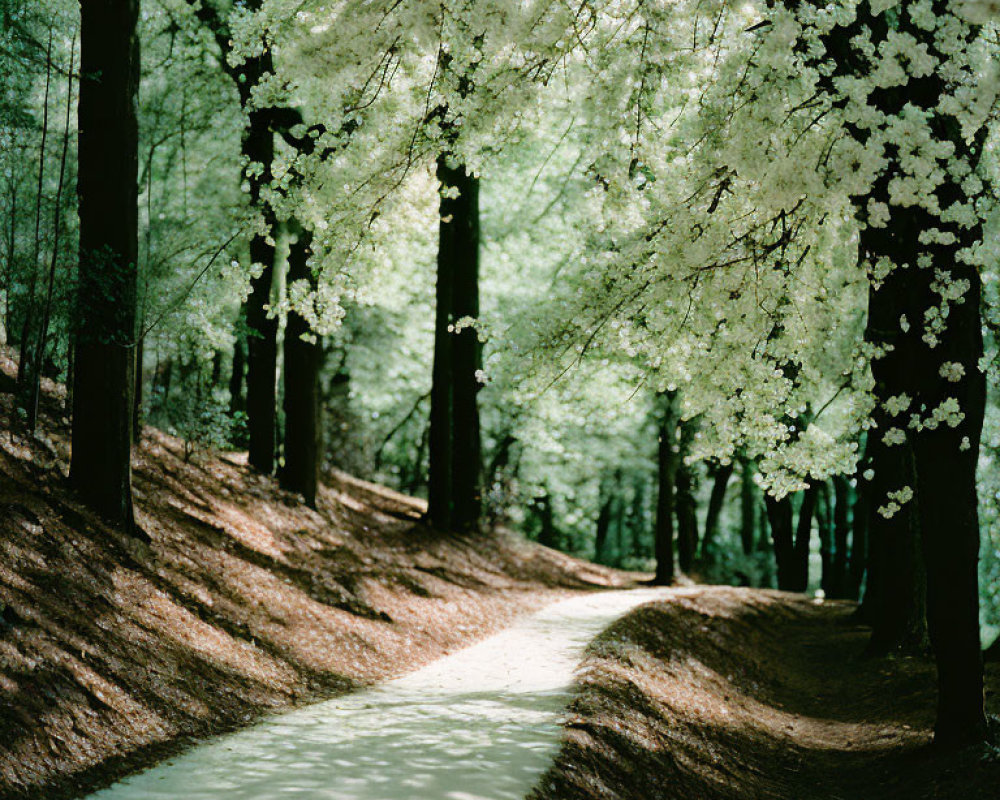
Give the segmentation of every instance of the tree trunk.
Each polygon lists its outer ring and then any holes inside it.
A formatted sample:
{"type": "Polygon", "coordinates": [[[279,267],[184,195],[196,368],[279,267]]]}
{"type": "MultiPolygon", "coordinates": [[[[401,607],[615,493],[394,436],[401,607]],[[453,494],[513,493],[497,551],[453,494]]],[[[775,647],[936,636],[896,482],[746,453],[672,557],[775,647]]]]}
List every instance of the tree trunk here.
{"type": "Polygon", "coordinates": [[[831,497],[829,482],[825,481],[818,485],[818,492],[816,508],[816,517],[820,543],[821,571],[820,587],[826,597],[832,597],[834,546],[834,524],[833,520],[834,510],[832,506],[833,501],[831,497]]]}
{"type": "MultiPolygon", "coordinates": [[[[891,430],[908,430],[908,413],[891,416],[884,408],[891,397],[906,393],[912,397],[914,393],[909,373],[916,367],[912,362],[916,345],[913,334],[900,330],[899,318],[908,312],[913,315],[912,297],[914,277],[900,268],[888,275],[879,290],[872,289],[869,294],[869,314],[866,335],[870,341],[891,344],[891,350],[872,361],[871,370],[875,382],[874,393],[878,403],[873,414],[874,428],[870,431],[866,454],[870,457],[874,475],[869,486],[871,502],[867,510],[870,542],[868,580],[863,606],[865,619],[873,628],[868,650],[874,655],[893,652],[920,653],[926,646],[925,605],[925,578],[920,556],[919,494],[893,511],[890,495],[907,487],[917,489],[915,450],[909,436],[897,444],[885,441],[891,430]]],[[[864,244],[885,246],[884,233],[867,230],[862,237],[864,244]]]]}
{"type": "Polygon", "coordinates": [[[644,477],[637,477],[633,485],[633,492],[632,501],[629,513],[627,526],[630,534],[628,553],[632,558],[641,558],[643,554],[643,543],[646,521],[646,499],[647,485],[644,477]]]}
{"type": "Polygon", "coordinates": [[[9,235],[7,251],[7,260],[4,272],[4,295],[5,299],[4,320],[4,332],[6,344],[10,345],[14,344],[14,326],[12,318],[12,293],[14,282],[15,265],[17,258],[18,183],[15,175],[11,174],[9,178],[10,196],[10,204],[9,235]]]}
{"type": "Polygon", "coordinates": [[[697,502],[695,495],[696,488],[696,478],[692,469],[682,461],[678,468],[676,482],[676,502],[678,553],[678,565],[681,572],[686,574],[690,572],[694,565],[694,558],[698,543],[697,502]]]}
{"type": "Polygon", "coordinates": [[[740,533],[742,550],[745,556],[749,556],[754,552],[756,533],[757,512],[756,505],[756,487],[753,480],[753,463],[748,459],[744,459],[741,465],[740,501],[741,517],[740,533]]]}
{"type": "MultiPolygon", "coordinates": [[[[276,424],[277,334],[279,321],[267,313],[271,298],[275,255],[275,248],[268,236],[256,234],[250,242],[250,260],[262,270],[251,282],[251,292],[246,302],[247,340],[247,420],[249,444],[248,464],[263,474],[272,474],[274,467],[276,424]]],[[[274,213],[262,201],[262,188],[271,180],[274,151],[273,135],[266,114],[260,110],[250,110],[249,125],[243,141],[243,153],[251,163],[260,165],[260,174],[249,171],[250,203],[262,211],[268,230],[273,234],[275,227],[274,213]]],[[[262,57],[249,61],[246,70],[249,84],[254,85],[271,70],[269,52],[262,57]]],[[[250,102],[248,97],[244,102],[245,108],[250,102]]]]}
{"type": "Polygon", "coordinates": [[[481,437],[477,398],[481,365],[481,347],[477,331],[471,327],[455,332],[454,323],[465,317],[477,318],[479,311],[478,280],[479,216],[478,179],[468,173],[464,166],[450,167],[446,154],[438,158],[437,173],[441,189],[435,323],[435,343],[431,397],[428,492],[428,515],[431,523],[440,529],[466,531],[478,528],[481,514],[481,437]]]}
{"type": "Polygon", "coordinates": [[[660,419],[658,443],[658,487],[654,539],[654,551],[656,566],[654,581],[655,585],[671,585],[675,579],[675,540],[674,527],[675,505],[675,488],[678,456],[677,449],[677,431],[679,419],[676,391],[658,395],[657,401],[660,408],[660,419]]]}
{"type": "Polygon", "coordinates": [[[51,84],[53,31],[50,26],[46,56],[46,75],[43,99],[43,115],[35,200],[35,219],[33,252],[30,268],[29,287],[24,309],[24,316],[19,344],[18,367],[17,379],[18,383],[18,403],[23,409],[25,401],[25,389],[37,368],[31,364],[37,319],[35,304],[41,248],[41,223],[49,112],[49,100],[51,84]]]}
{"type": "Polygon", "coordinates": [[[766,493],[765,501],[775,558],[778,588],[784,591],[794,591],[795,582],[794,573],[794,565],[793,516],[791,500],[787,495],[779,500],[766,493]]]}
{"type": "Polygon", "coordinates": [[[804,592],[808,589],[809,579],[809,560],[812,526],[820,484],[813,482],[803,491],[796,528],[790,581],[790,591],[804,592]]]}
{"type": "Polygon", "coordinates": [[[837,599],[849,598],[847,575],[850,526],[850,503],[851,487],[846,475],[835,475],[832,479],[834,494],[833,525],[833,555],[829,585],[830,596],[837,599]]]}
{"type": "MultiPolygon", "coordinates": [[[[285,462],[280,474],[282,488],[302,495],[307,506],[315,509],[320,463],[320,444],[322,440],[322,431],[319,389],[319,377],[324,352],[319,341],[306,341],[303,337],[310,333],[309,323],[298,312],[291,310],[288,314],[284,339],[284,410],[285,426],[284,449],[285,462]]],[[[312,232],[300,228],[295,242],[290,246],[288,258],[288,283],[305,280],[315,289],[315,282],[308,264],[312,245],[312,232]]]]}
{"type": "Polygon", "coordinates": [[[132,438],[138,241],[138,148],[137,95],[139,76],[138,0],[93,0],[81,4],[81,69],[80,73],[78,183],[80,226],[80,259],[72,440],[71,481],[89,507],[131,532],[134,528],[130,460],[132,438]]]}
{"type": "Polygon", "coordinates": [[[611,511],[611,531],[613,535],[609,537],[611,544],[608,550],[606,561],[610,566],[620,567],[625,549],[625,502],[622,470],[618,469],[615,473],[615,491],[611,511]]]}
{"type": "Polygon", "coordinates": [[[558,547],[558,534],[554,522],[554,517],[551,498],[547,492],[535,500],[535,509],[538,516],[540,528],[537,541],[544,546],[554,548],[558,547]]]}
{"type": "Polygon", "coordinates": [[[698,487],[697,475],[692,467],[685,463],[685,459],[690,450],[698,424],[696,420],[688,420],[680,424],[679,447],[676,480],[677,548],[678,554],[678,565],[681,572],[687,574],[692,570],[698,546],[699,533],[697,521],[697,505],[696,494],[698,487]]]}
{"type": "MultiPolygon", "coordinates": [[[[482,347],[476,327],[465,327],[453,335],[452,466],[453,528],[458,531],[472,531],[479,528],[482,505],[482,452],[480,424],[477,396],[481,385],[479,377],[482,367],[482,347]]],[[[452,169],[443,163],[439,169],[442,185],[458,188],[459,196],[442,200],[442,227],[450,229],[442,237],[442,257],[454,259],[453,275],[452,316],[454,321],[465,319],[479,320],[479,180],[462,166],[452,169]]]]}
{"type": "MultiPolygon", "coordinates": [[[[938,407],[949,398],[957,398],[964,417],[953,427],[947,423],[914,435],[917,505],[927,578],[927,624],[938,670],[938,703],[934,742],[945,747],[984,741],[987,731],[984,709],[984,685],[979,622],[978,558],[980,542],[976,475],[986,403],[986,378],[978,366],[983,353],[980,276],[976,267],[954,262],[951,266],[951,282],[967,281],[970,288],[960,303],[952,304],[940,346],[920,362],[916,374],[919,400],[929,409],[938,407]],[[964,376],[957,382],[943,380],[938,369],[947,362],[964,366],[964,376]]],[[[932,308],[928,289],[921,306],[932,308]]]]}
{"type": "Polygon", "coordinates": [[[709,563],[714,562],[720,518],[724,504],[726,492],[735,466],[731,463],[716,466],[713,477],[713,483],[706,514],[705,528],[700,551],[700,557],[703,562],[709,563]]]}
{"type": "Polygon", "coordinates": [[[611,529],[615,494],[615,488],[611,480],[605,475],[601,480],[599,491],[599,511],[595,531],[594,555],[593,559],[596,563],[603,564],[607,563],[608,540],[611,529]]]}
{"type": "MultiPolygon", "coordinates": [[[[867,455],[870,446],[866,443],[866,457],[861,461],[854,491],[851,526],[851,545],[848,569],[846,595],[850,599],[857,600],[861,598],[861,592],[869,562],[869,542],[870,486],[864,475],[870,464],[870,459],[867,455]]],[[[860,620],[865,619],[863,609],[859,607],[857,614],[860,620]]]]}
{"type": "MultiPolygon", "coordinates": [[[[867,98],[869,105],[885,116],[887,126],[914,111],[923,115],[937,146],[948,146],[948,162],[959,167],[940,172],[930,198],[943,213],[894,198],[894,182],[912,170],[895,145],[885,148],[886,161],[872,187],[854,201],[863,223],[875,202],[889,211],[878,227],[863,225],[858,244],[862,261],[872,272],[866,339],[880,352],[872,361],[876,400],[889,424],[872,432],[881,439],[872,467],[889,482],[894,476],[879,463],[906,442],[915,470],[915,485],[894,481],[893,493],[913,489],[915,502],[926,571],[927,624],[938,672],[938,708],[934,743],[948,747],[985,741],[986,735],[978,610],[978,569],[979,530],[976,470],[984,414],[986,383],[978,362],[982,355],[981,279],[977,268],[963,260],[982,242],[983,224],[977,219],[970,224],[947,216],[950,208],[976,206],[980,199],[963,184],[965,174],[978,170],[988,133],[984,120],[971,130],[945,108],[956,92],[950,68],[964,57],[943,46],[962,38],[971,43],[982,29],[954,18],[954,9],[940,3],[937,28],[907,27],[915,47],[923,47],[937,66],[928,73],[893,86],[877,87],[867,98]],[[937,33],[950,25],[956,30],[955,39],[937,33]],[[886,275],[874,266],[887,263],[894,266],[886,275]],[[956,413],[942,413],[957,400],[956,413]]],[[[840,76],[870,73],[873,63],[853,45],[864,32],[868,53],[882,53],[898,27],[890,18],[867,10],[845,29],[834,28],[826,37],[840,76]]],[[[870,146],[871,129],[854,126],[848,129],[861,147],[870,146]]],[[[891,497],[869,496],[869,520],[877,520],[870,508],[888,507],[891,497]]],[[[915,3],[909,1],[898,9],[902,19],[915,3]]],[[[870,560],[869,584],[876,579],[874,558],[870,560]]]]}

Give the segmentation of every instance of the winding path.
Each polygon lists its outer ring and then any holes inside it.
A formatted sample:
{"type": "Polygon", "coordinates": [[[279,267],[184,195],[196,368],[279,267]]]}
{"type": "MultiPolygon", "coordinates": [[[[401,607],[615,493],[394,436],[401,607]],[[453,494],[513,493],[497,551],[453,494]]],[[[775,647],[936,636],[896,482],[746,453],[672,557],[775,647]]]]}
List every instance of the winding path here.
{"type": "Polygon", "coordinates": [[[437,661],[416,672],[378,686],[274,717],[252,728],[207,742],[176,758],[92,795],[92,800],[274,800],[303,797],[309,800],[521,800],[549,765],[559,746],[562,715],[570,698],[572,678],[587,643],[615,619],[639,604],[664,596],[660,588],[590,594],[555,603],[501,633],[437,661]]]}

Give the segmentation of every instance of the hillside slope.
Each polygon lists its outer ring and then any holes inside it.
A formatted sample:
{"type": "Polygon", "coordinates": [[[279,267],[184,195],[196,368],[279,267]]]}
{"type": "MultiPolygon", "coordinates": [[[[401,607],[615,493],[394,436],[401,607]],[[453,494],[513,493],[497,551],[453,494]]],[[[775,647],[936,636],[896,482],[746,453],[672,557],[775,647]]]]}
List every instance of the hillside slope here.
{"type": "Polygon", "coordinates": [[[262,714],[363,685],[406,671],[486,634],[566,591],[623,584],[628,576],[581,562],[502,533],[479,537],[443,536],[420,524],[421,502],[336,472],[329,475],[313,512],[246,467],[244,455],[226,454],[184,462],[182,442],[148,428],[134,460],[138,524],[152,539],[148,547],[125,539],[89,514],[67,489],[68,429],[58,418],[60,387],[48,384],[41,437],[31,441],[11,431],[11,395],[0,397],[0,799],[74,797],[183,747],[189,740],[247,724],[262,714]]]}
{"type": "MultiPolygon", "coordinates": [[[[802,596],[772,591],[723,587],[676,589],[672,600],[640,607],[613,625],[590,647],[558,761],[541,781],[529,800],[975,800],[1000,797],[1000,751],[988,746],[955,754],[941,754],[929,747],[935,703],[935,672],[929,658],[863,659],[868,630],[852,623],[853,603],[815,601],[802,596]]],[[[1000,664],[988,667],[987,709],[999,712],[1000,664]]]]}

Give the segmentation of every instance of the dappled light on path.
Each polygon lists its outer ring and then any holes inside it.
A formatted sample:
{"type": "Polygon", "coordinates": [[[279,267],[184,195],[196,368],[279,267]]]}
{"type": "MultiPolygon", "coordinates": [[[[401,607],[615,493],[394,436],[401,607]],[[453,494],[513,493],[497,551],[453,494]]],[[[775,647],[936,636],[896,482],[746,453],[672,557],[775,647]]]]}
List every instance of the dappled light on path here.
{"type": "Polygon", "coordinates": [[[666,590],[644,589],[594,594],[558,602],[504,632],[440,660],[419,671],[386,684],[282,715],[245,731],[220,738],[92,796],[93,800],[206,800],[213,797],[241,800],[299,797],[321,800],[520,800],[549,765],[559,745],[563,712],[569,700],[572,678],[587,643],[617,617],[641,603],[664,596],[666,590]]]}

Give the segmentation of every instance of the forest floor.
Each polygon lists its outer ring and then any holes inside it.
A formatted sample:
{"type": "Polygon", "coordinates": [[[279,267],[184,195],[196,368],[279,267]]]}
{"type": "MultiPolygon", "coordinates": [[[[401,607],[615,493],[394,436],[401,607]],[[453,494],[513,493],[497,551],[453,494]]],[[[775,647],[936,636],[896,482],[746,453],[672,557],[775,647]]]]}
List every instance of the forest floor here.
{"type": "MultiPolygon", "coordinates": [[[[1000,797],[1000,750],[989,746],[949,755],[936,752],[930,745],[935,699],[935,674],[929,658],[866,659],[862,655],[869,630],[852,623],[853,604],[821,601],[767,590],[696,587],[675,590],[670,600],[640,607],[611,626],[590,648],[581,672],[560,755],[529,800],[881,800],[886,799],[985,800],[1000,797]]],[[[1000,664],[987,667],[987,711],[1000,712],[1000,664]]]]}
{"type": "MultiPolygon", "coordinates": [[[[476,537],[443,536],[421,524],[421,502],[337,472],[328,473],[315,512],[246,467],[245,454],[204,454],[185,461],[183,442],[148,427],[134,458],[137,523],[151,538],[149,546],[123,537],[89,514],[67,487],[69,432],[62,388],[45,381],[40,435],[33,439],[16,434],[10,394],[0,393],[0,799],[12,800],[73,798],[172,754],[205,737],[247,725],[263,715],[372,684],[416,668],[509,625],[512,620],[570,593],[630,584],[635,576],[591,565],[500,532],[476,537]]],[[[9,356],[0,350],[0,383],[14,371],[9,356]]]]}

